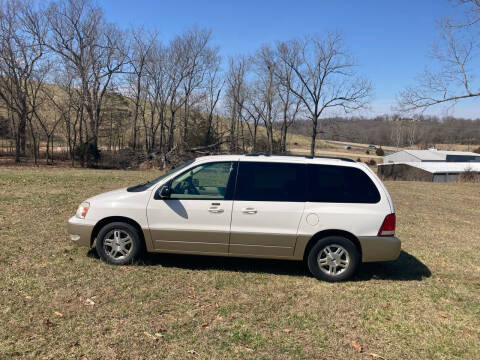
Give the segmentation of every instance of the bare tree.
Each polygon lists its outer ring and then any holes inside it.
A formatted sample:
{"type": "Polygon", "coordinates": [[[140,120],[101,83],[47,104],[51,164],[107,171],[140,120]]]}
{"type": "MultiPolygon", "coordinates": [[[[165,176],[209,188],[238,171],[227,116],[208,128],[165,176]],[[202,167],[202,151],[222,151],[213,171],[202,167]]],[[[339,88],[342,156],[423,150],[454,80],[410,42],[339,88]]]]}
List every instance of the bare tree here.
{"type": "Polygon", "coordinates": [[[102,107],[105,95],[111,84],[113,76],[121,71],[127,60],[126,43],[125,35],[114,25],[106,22],[102,10],[94,5],[90,0],[66,0],[62,2],[52,2],[46,13],[50,32],[50,36],[45,44],[63,60],[74,72],[79,81],[82,96],[80,100],[88,115],[89,120],[88,137],[85,143],[92,143],[96,149],[97,146],[102,107]]]}
{"type": "Polygon", "coordinates": [[[240,97],[238,104],[239,109],[241,110],[238,115],[243,121],[246,125],[251,138],[252,152],[256,153],[257,149],[257,142],[258,128],[264,111],[265,105],[262,101],[261,97],[258,94],[258,89],[257,84],[245,83],[244,88],[244,96],[240,97]]]}
{"type": "Polygon", "coordinates": [[[138,120],[140,113],[142,100],[142,96],[145,92],[143,88],[147,63],[150,60],[152,49],[156,41],[157,33],[147,34],[142,28],[137,30],[132,30],[131,35],[133,44],[132,44],[128,62],[130,67],[129,73],[127,77],[127,81],[132,98],[134,107],[132,129],[132,148],[136,151],[137,145],[138,120]]]}
{"type": "Polygon", "coordinates": [[[325,37],[315,36],[278,44],[279,55],[281,60],[292,69],[295,75],[303,86],[304,90],[301,94],[298,90],[291,88],[292,92],[300,99],[308,112],[312,123],[310,154],[314,157],[315,151],[316,138],[319,131],[319,120],[326,109],[340,108],[347,112],[360,109],[367,105],[371,91],[371,86],[369,82],[356,76],[354,63],[351,57],[344,48],[341,36],[337,34],[328,33],[325,37]]]}
{"type": "Polygon", "coordinates": [[[480,91],[474,85],[475,65],[480,47],[479,37],[480,33],[480,0],[460,0],[461,4],[466,4],[468,8],[464,19],[458,21],[451,19],[443,19],[440,23],[440,43],[433,47],[431,56],[435,64],[434,68],[439,70],[425,69],[423,73],[417,77],[416,84],[405,89],[399,94],[398,103],[398,109],[402,111],[408,111],[424,110],[433,106],[443,104],[452,106],[458,101],[470,98],[476,98],[480,96],[480,91]]]}
{"type": "Polygon", "coordinates": [[[469,27],[480,23],[480,0],[458,0],[459,5],[460,4],[466,4],[468,5],[466,9],[465,10],[465,19],[455,24],[456,27],[469,27]]]}
{"type": "Polygon", "coordinates": [[[275,74],[279,81],[278,93],[281,103],[282,121],[281,128],[280,151],[285,153],[287,150],[286,143],[288,130],[295,121],[298,115],[303,111],[302,100],[304,88],[302,84],[295,75],[293,69],[284,62],[278,60],[278,52],[277,57],[275,74]],[[300,96],[295,96],[295,93],[302,95],[300,96]]]}
{"type": "Polygon", "coordinates": [[[210,145],[212,141],[213,125],[213,121],[216,107],[217,107],[224,84],[220,76],[220,65],[218,62],[215,67],[210,70],[207,74],[206,79],[206,86],[204,98],[204,112],[206,119],[206,129],[204,143],[205,146],[210,145]]]}
{"type": "Polygon", "coordinates": [[[276,63],[275,54],[271,47],[267,46],[263,46],[251,60],[254,65],[254,70],[256,77],[256,82],[254,94],[258,99],[258,102],[254,101],[252,103],[255,108],[255,110],[262,120],[266,130],[268,145],[268,149],[270,153],[274,153],[274,123],[277,119],[279,108],[279,84],[278,79],[275,75],[276,67],[276,63]]]}
{"type": "Polygon", "coordinates": [[[45,34],[45,25],[42,18],[30,2],[21,0],[9,0],[0,2],[0,97],[6,106],[14,126],[16,148],[15,159],[18,163],[20,156],[25,155],[26,141],[26,126],[32,119],[38,106],[38,96],[43,86],[48,66],[45,66],[45,49],[43,45],[45,34]]]}
{"type": "Polygon", "coordinates": [[[183,140],[186,141],[189,126],[188,121],[190,108],[202,99],[200,95],[195,96],[195,91],[200,91],[206,86],[205,79],[208,73],[218,67],[220,59],[218,55],[218,48],[210,46],[211,38],[211,30],[194,27],[184,33],[181,37],[181,41],[183,45],[184,56],[187,60],[187,67],[186,76],[182,84],[184,100],[183,129],[183,140]]]}
{"type": "Polygon", "coordinates": [[[188,50],[185,36],[176,36],[169,45],[167,59],[168,89],[168,97],[169,101],[168,106],[170,112],[170,116],[168,124],[167,151],[172,151],[174,144],[174,138],[176,123],[176,115],[179,109],[181,109],[187,99],[186,94],[182,92],[182,86],[190,71],[189,67],[190,63],[187,57],[188,50]]]}
{"type": "Polygon", "coordinates": [[[171,84],[168,65],[168,49],[157,41],[152,48],[151,55],[148,60],[146,66],[146,77],[144,87],[146,90],[146,97],[144,103],[144,109],[142,113],[145,132],[145,136],[146,152],[154,151],[156,144],[157,132],[160,128],[158,147],[161,151],[164,145],[166,124],[165,117],[167,110],[168,100],[171,89],[171,84]],[[148,120],[145,115],[145,112],[147,105],[150,111],[148,120]]]}
{"type": "Polygon", "coordinates": [[[46,158],[47,164],[53,163],[53,138],[58,125],[64,119],[66,115],[64,111],[56,111],[59,110],[64,110],[58,103],[59,101],[55,95],[58,91],[56,88],[50,85],[51,86],[44,86],[41,94],[36,98],[41,99],[38,105],[34,112],[34,116],[44,133],[46,141],[46,158]],[[52,151],[50,151],[50,146],[51,144],[52,151]]]}
{"type": "Polygon", "coordinates": [[[404,134],[403,128],[403,124],[401,119],[397,119],[399,120],[394,120],[393,125],[391,131],[391,141],[396,148],[398,149],[402,144],[402,142],[404,134]]]}
{"type": "Polygon", "coordinates": [[[50,106],[60,115],[58,119],[62,120],[69,154],[72,166],[75,166],[75,151],[78,141],[82,142],[81,133],[79,134],[83,120],[83,107],[80,102],[81,94],[78,88],[74,87],[75,77],[71,73],[61,66],[58,68],[54,68],[55,80],[56,86],[48,88],[45,94],[47,96],[50,106]]]}
{"type": "Polygon", "coordinates": [[[408,121],[406,129],[407,135],[406,133],[407,138],[407,142],[409,146],[412,146],[416,144],[418,135],[417,132],[417,121],[414,119],[410,119],[412,120],[408,121]]]}
{"type": "Polygon", "coordinates": [[[227,100],[227,106],[229,110],[230,124],[230,152],[235,153],[238,149],[238,130],[239,124],[242,120],[242,112],[244,108],[246,93],[245,85],[246,81],[247,62],[244,57],[239,57],[235,58],[230,58],[229,63],[229,69],[226,80],[228,86],[226,94],[227,100]]]}

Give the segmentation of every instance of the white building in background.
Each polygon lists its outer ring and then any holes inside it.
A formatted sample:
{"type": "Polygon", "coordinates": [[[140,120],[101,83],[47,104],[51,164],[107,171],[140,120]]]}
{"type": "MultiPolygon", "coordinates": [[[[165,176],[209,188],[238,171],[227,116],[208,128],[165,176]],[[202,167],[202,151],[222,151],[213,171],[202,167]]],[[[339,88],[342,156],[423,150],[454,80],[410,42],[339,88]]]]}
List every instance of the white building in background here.
{"type": "Polygon", "coordinates": [[[468,171],[474,174],[480,179],[480,154],[471,152],[453,151],[445,151],[433,149],[427,150],[404,150],[388,155],[384,156],[384,163],[378,165],[378,173],[382,179],[401,180],[411,180],[441,182],[450,182],[457,181],[461,173],[468,171]]]}
{"type": "Polygon", "coordinates": [[[445,182],[454,182],[458,181],[460,174],[467,171],[474,173],[476,173],[477,181],[480,182],[480,162],[455,162],[418,161],[414,162],[388,163],[378,164],[378,175],[385,180],[405,180],[422,181],[445,182]]]}
{"type": "Polygon", "coordinates": [[[384,156],[384,164],[400,163],[423,162],[480,162],[480,154],[471,152],[453,151],[447,151],[432,149],[427,150],[404,150],[388,155],[384,156]]]}

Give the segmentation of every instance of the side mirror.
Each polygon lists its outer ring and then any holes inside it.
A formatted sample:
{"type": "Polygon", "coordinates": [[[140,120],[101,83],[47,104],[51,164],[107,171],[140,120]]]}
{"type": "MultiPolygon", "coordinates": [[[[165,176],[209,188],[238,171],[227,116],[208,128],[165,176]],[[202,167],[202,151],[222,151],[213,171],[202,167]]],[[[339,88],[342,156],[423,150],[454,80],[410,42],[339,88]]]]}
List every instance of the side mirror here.
{"type": "Polygon", "coordinates": [[[158,198],[162,199],[166,199],[170,198],[171,189],[170,188],[168,185],[164,185],[157,191],[158,197],[158,198]]]}

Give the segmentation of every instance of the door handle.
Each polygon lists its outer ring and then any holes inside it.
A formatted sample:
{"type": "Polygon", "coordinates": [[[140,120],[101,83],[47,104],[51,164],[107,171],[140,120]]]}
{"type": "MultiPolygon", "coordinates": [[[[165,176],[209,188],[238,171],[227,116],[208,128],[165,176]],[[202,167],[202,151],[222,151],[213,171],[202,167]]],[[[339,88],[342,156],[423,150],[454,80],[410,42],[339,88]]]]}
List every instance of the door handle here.
{"type": "Polygon", "coordinates": [[[249,214],[256,214],[257,212],[258,211],[254,208],[244,208],[240,211],[242,211],[242,213],[249,214]]]}
{"type": "Polygon", "coordinates": [[[220,208],[214,207],[212,207],[208,209],[209,212],[214,213],[223,213],[224,211],[225,210],[220,208]]]}

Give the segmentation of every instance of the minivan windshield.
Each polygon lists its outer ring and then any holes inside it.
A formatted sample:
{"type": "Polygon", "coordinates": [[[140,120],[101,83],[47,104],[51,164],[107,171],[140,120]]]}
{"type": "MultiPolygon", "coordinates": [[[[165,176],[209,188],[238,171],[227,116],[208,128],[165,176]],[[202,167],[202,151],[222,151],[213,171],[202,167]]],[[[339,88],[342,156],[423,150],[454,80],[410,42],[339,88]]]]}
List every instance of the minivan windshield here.
{"type": "Polygon", "coordinates": [[[150,181],[145,183],[132,186],[127,188],[128,193],[129,192],[140,192],[145,190],[156,184],[168,176],[188,166],[194,162],[196,160],[191,160],[177,167],[170,170],[164,174],[150,181]]]}

